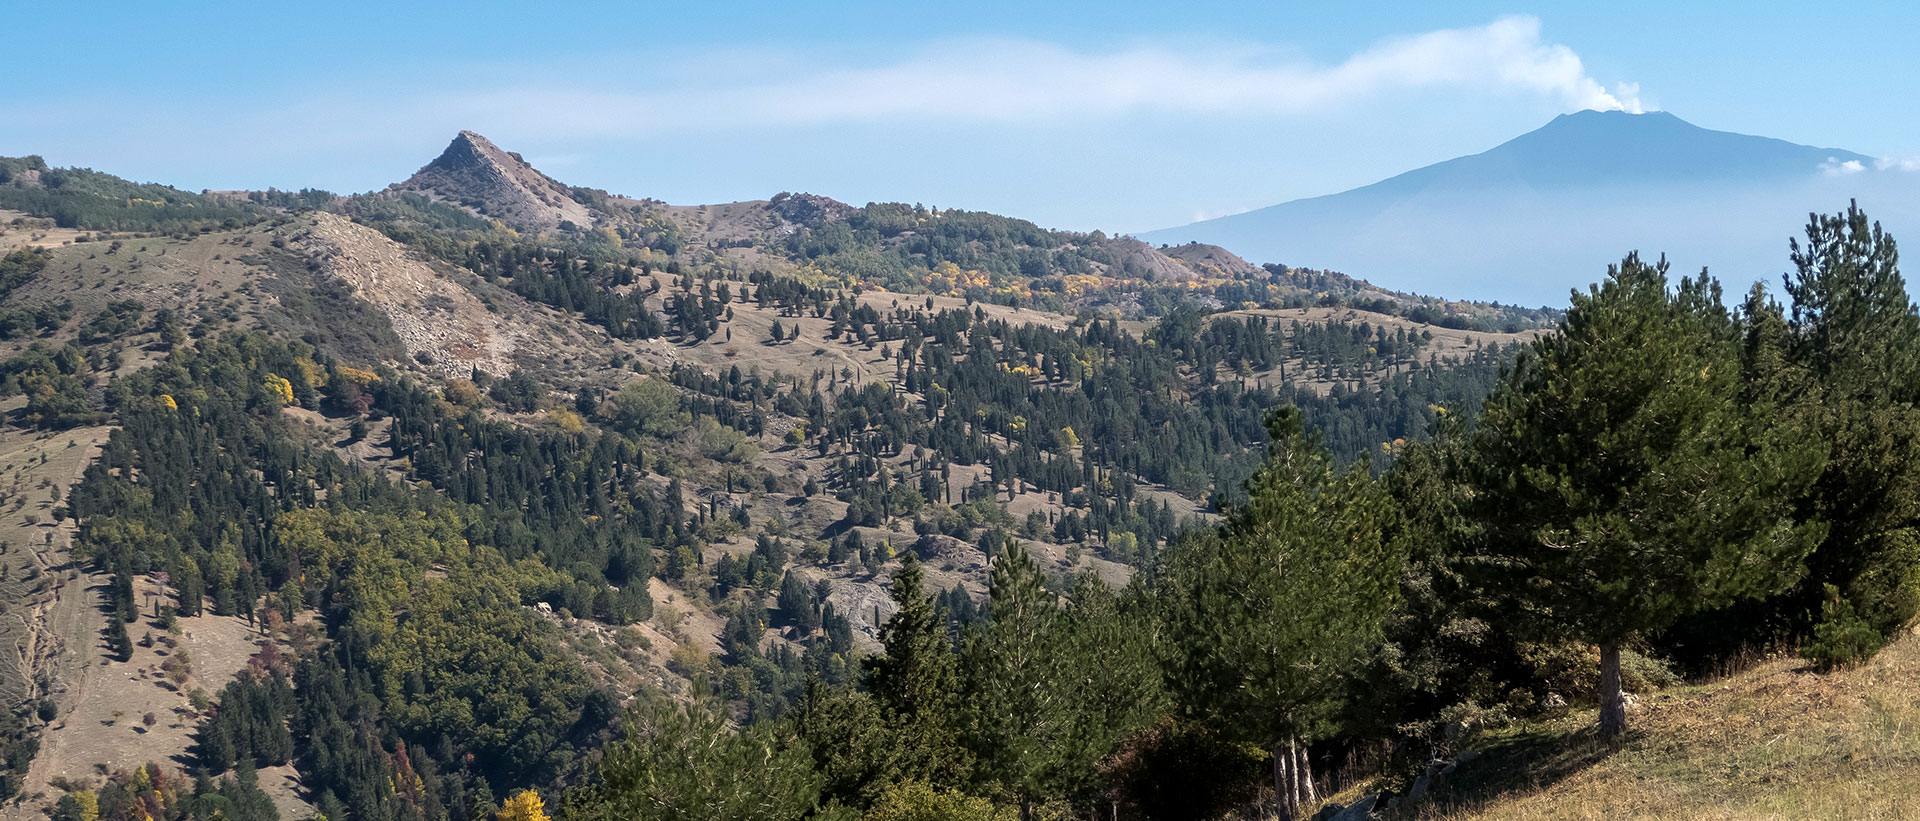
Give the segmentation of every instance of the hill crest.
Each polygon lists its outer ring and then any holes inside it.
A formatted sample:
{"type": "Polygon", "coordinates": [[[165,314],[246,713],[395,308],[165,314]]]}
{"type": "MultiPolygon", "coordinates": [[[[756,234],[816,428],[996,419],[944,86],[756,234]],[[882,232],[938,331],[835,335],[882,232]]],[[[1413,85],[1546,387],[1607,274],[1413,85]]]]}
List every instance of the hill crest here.
{"type": "Polygon", "coordinates": [[[586,228],[596,221],[589,207],[574,199],[572,189],[536,169],[517,153],[505,151],[483,136],[470,130],[462,130],[439,156],[403,182],[390,186],[390,190],[419,192],[461,205],[481,215],[495,218],[515,228],[550,231],[567,222],[586,228]]]}

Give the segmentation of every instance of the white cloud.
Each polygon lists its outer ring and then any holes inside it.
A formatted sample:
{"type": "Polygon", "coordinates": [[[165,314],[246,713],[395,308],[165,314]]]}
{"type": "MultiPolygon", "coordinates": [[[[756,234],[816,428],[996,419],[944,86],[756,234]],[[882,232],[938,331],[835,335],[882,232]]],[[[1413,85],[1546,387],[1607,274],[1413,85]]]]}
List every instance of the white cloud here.
{"type": "Polygon", "coordinates": [[[942,122],[1045,122],[1141,113],[1269,116],[1315,112],[1390,93],[1455,94],[1517,93],[1538,96],[1566,109],[1643,110],[1637,84],[1621,83],[1611,93],[1587,73],[1579,56],[1566,46],[1542,41],[1538,18],[1513,15],[1477,27],[1440,30],[1382,41],[1333,64],[1314,64],[1263,46],[1236,45],[1179,50],[1154,45],[1107,51],[1079,51],[1032,40],[939,41],[904,59],[864,67],[785,60],[780,71],[749,78],[732,71],[725,80],[707,81],[696,71],[669,71],[657,81],[588,90],[564,84],[534,84],[471,91],[398,104],[417,115],[490,120],[512,112],[515,124],[572,136],[632,136],[687,130],[812,126],[907,119],[942,122]]]}
{"type": "MultiPolygon", "coordinates": [[[[1639,114],[1653,107],[1649,105],[1643,105],[1640,95],[1640,85],[1636,82],[1621,82],[1616,84],[1612,95],[1619,110],[1639,114]]],[[[1601,106],[1599,110],[1611,110],[1601,106]]]]}
{"type": "Polygon", "coordinates": [[[1230,207],[1219,209],[1197,209],[1192,212],[1189,221],[1196,223],[1249,212],[1255,209],[1247,207],[1230,207]]]}
{"type": "Polygon", "coordinates": [[[1897,158],[1893,157],[1884,157],[1876,160],[1875,169],[1884,171],[1891,170],[1913,172],[1920,172],[1920,157],[1897,158]]]}
{"type": "Polygon", "coordinates": [[[1842,162],[1834,157],[1830,157],[1820,165],[1822,172],[1830,176],[1842,176],[1855,174],[1866,170],[1866,166],[1857,160],[1849,160],[1842,162]]]}

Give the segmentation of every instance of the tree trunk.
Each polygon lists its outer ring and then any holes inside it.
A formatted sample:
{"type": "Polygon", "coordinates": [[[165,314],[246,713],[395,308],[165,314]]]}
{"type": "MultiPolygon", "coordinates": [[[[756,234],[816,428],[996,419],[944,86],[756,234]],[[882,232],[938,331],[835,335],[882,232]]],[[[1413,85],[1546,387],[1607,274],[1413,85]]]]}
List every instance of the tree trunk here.
{"type": "Polygon", "coordinates": [[[1288,768],[1289,784],[1288,802],[1290,809],[1290,814],[1296,818],[1300,816],[1302,807],[1302,798],[1299,781],[1300,779],[1298,766],[1299,762],[1297,739],[1290,736],[1288,742],[1288,768]]]}
{"type": "Polygon", "coordinates": [[[1619,645],[1617,641],[1609,641],[1601,644],[1600,649],[1601,672],[1599,690],[1600,703],[1599,714],[1599,733],[1602,738],[1616,738],[1626,731],[1626,713],[1621,678],[1619,645]]]}
{"type": "Polygon", "coordinates": [[[1276,812],[1277,821],[1292,821],[1295,817],[1296,804],[1290,800],[1295,783],[1292,773],[1293,758],[1290,747],[1286,744],[1276,743],[1272,749],[1276,812]]]}
{"type": "Polygon", "coordinates": [[[1308,745],[1302,744],[1297,748],[1296,755],[1295,772],[1298,785],[1298,796],[1304,810],[1318,804],[1318,799],[1314,785],[1310,761],[1308,755],[1308,745]]]}

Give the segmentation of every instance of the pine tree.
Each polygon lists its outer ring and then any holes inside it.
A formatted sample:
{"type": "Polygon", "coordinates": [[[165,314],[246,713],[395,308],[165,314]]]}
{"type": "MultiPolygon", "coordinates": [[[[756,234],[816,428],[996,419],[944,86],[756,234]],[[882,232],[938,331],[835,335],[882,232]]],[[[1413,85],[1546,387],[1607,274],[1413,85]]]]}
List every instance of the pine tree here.
{"type": "Polygon", "coordinates": [[[123,662],[130,660],[133,652],[133,646],[125,627],[125,623],[116,616],[109,619],[106,638],[109,649],[115,659],[123,662]]]}
{"type": "Polygon", "coordinates": [[[1827,584],[1837,586],[1884,635],[1920,612],[1920,407],[1920,319],[1898,267],[1897,243],[1855,205],[1842,214],[1811,216],[1804,243],[1792,243],[1793,270],[1784,278],[1792,309],[1783,338],[1794,363],[1811,377],[1804,381],[1787,381],[1777,389],[1832,447],[1832,459],[1802,506],[1803,514],[1827,517],[1831,528],[1809,560],[1810,571],[1791,607],[1803,613],[1822,607],[1827,584]]]}
{"type": "Polygon", "coordinates": [[[277,821],[280,817],[277,809],[270,798],[260,786],[256,769],[250,759],[243,759],[235,769],[234,783],[226,790],[232,803],[235,818],[259,819],[263,821],[277,821]]]}
{"type": "Polygon", "coordinates": [[[1011,540],[993,561],[989,595],[991,615],[982,629],[969,630],[963,656],[967,679],[968,737],[981,777],[1018,802],[1023,821],[1031,819],[1035,802],[1052,794],[1056,737],[1068,718],[1061,702],[1066,696],[1058,644],[1058,602],[1046,588],[1040,572],[1018,540],[1011,540]]]}
{"type": "Polygon", "coordinates": [[[1393,605],[1401,552],[1389,537],[1394,511],[1389,499],[1362,464],[1339,471],[1316,438],[1304,434],[1299,410],[1285,407],[1267,422],[1273,440],[1267,461],[1247,483],[1248,502],[1230,509],[1221,529],[1188,537],[1169,550],[1160,592],[1167,614],[1169,635],[1179,637],[1173,649],[1170,682],[1185,708],[1232,737],[1270,749],[1281,818],[1291,818],[1314,797],[1303,743],[1328,735],[1346,697],[1349,678],[1378,644],[1383,621],[1393,605]]]}
{"type": "Polygon", "coordinates": [[[775,732],[770,721],[738,731],[728,726],[727,716],[702,699],[683,709],[662,698],[652,709],[635,717],[643,728],[608,746],[598,764],[592,782],[570,794],[560,817],[569,821],[642,818],[663,821],[708,821],[713,818],[743,821],[794,821],[819,816],[822,779],[815,771],[806,746],[775,732]]]}
{"type": "Polygon", "coordinates": [[[924,589],[922,569],[913,554],[907,552],[893,580],[890,593],[898,609],[881,630],[882,654],[864,659],[865,683],[894,738],[901,776],[948,784],[971,765],[958,742],[959,721],[956,714],[958,687],[955,656],[933,602],[924,589]]]}
{"type": "Polygon", "coordinates": [[[1063,636],[1057,645],[1064,671],[1060,679],[1072,717],[1055,737],[1052,755],[1057,769],[1055,788],[1065,796],[1084,796],[1100,788],[1099,767],[1127,740],[1169,711],[1164,672],[1155,650],[1156,614],[1148,590],[1140,583],[1118,592],[1093,574],[1083,574],[1069,589],[1058,627],[1063,636]]]}
{"type": "Polygon", "coordinates": [[[1795,521],[1791,502],[1813,482],[1825,459],[1824,445],[1797,432],[1769,407],[1743,398],[1739,329],[1721,302],[1720,286],[1704,273],[1669,290],[1665,261],[1650,266],[1631,254],[1586,294],[1577,294],[1559,330],[1534,342],[1483,410],[1468,469],[1485,529],[1483,567],[1491,569],[1487,589],[1507,591],[1522,610],[1518,622],[1551,638],[1584,641],[1600,646],[1602,735],[1617,736],[1626,726],[1619,662],[1621,645],[1693,612],[1780,591],[1796,579],[1803,559],[1825,530],[1822,523],[1795,521]]]}
{"type": "Polygon", "coordinates": [[[783,579],[777,599],[777,608],[782,618],[797,629],[802,637],[809,635],[819,627],[819,615],[815,608],[814,597],[805,582],[789,570],[783,579]]]}

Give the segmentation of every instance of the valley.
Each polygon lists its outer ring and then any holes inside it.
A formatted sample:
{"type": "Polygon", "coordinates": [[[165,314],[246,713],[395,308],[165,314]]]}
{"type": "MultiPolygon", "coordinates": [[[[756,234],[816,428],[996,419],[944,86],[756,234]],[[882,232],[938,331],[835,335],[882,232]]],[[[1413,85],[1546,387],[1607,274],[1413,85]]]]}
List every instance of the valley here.
{"type": "MultiPolygon", "coordinates": [[[[1473,505],[1516,490],[1472,473],[1463,431],[1492,395],[1512,415],[1527,360],[1565,339],[1565,312],[1390,291],[1336,272],[1254,264],[1219,247],[1055,231],[999,215],[785,193],[760,201],[682,207],[563,184],[472,131],[407,180],[375,192],[186,192],[24,158],[0,158],[0,217],[0,354],[7,424],[0,431],[0,597],[5,603],[6,818],[57,816],[84,800],[219,807],[225,818],[483,819],[526,790],[586,819],[631,811],[623,767],[663,766],[716,802],[799,789],[809,817],[855,819],[933,784],[965,799],[1163,818],[1161,783],[1189,777],[1219,817],[1277,798],[1262,768],[1295,773],[1294,790],[1397,784],[1418,757],[1443,755],[1542,722],[1580,722],[1562,696],[1591,700],[1603,686],[1574,676],[1599,640],[1536,637],[1471,603],[1499,586],[1464,569],[1503,520],[1473,505]],[[1281,694],[1317,718],[1268,717],[1264,736],[1223,743],[1221,717],[1261,712],[1236,692],[1301,677],[1281,694]],[[1242,642],[1264,637],[1322,657],[1341,683],[1316,677],[1242,642]],[[1266,544],[1312,569],[1310,582],[1244,553],[1266,544]],[[1378,710],[1353,709],[1342,688],[1377,689],[1378,710]],[[1259,589],[1301,615],[1242,605],[1259,589]]],[[[1746,648],[1696,649],[1686,612],[1627,649],[1637,694],[1681,686],[1675,668],[1746,648]]],[[[1714,359],[1696,371],[1718,391],[1762,366],[1714,359]]],[[[1420,809],[1445,818],[1482,809],[1465,798],[1420,809]]],[[[1582,429],[1537,440],[1561,444],[1607,433],[1582,429]]],[[[1733,356],[1720,336],[1694,356],[1733,356]]]]}

